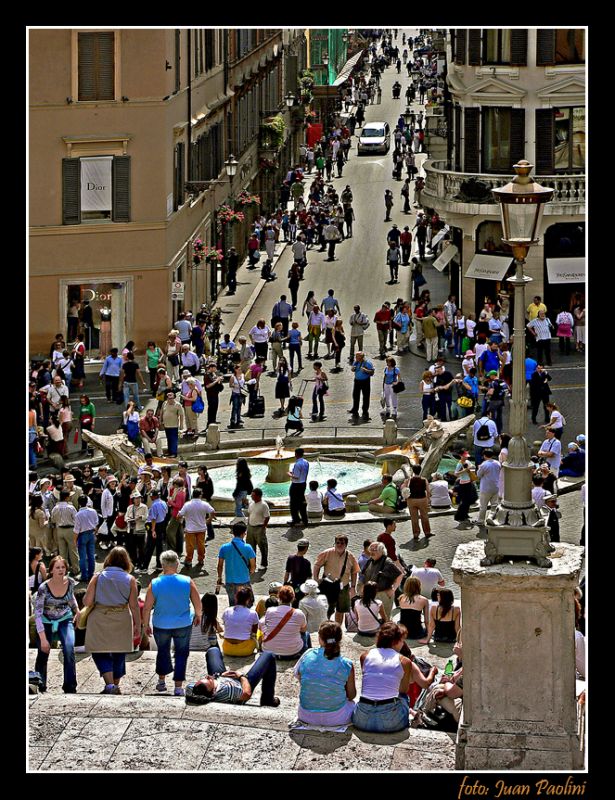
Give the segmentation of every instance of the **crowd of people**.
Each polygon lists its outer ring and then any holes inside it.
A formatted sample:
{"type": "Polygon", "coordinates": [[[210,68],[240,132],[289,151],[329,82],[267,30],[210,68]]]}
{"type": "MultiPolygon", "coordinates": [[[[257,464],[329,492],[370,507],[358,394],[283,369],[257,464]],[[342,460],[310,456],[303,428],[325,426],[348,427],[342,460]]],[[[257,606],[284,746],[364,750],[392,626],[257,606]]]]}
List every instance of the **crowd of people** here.
{"type": "MultiPolygon", "coordinates": [[[[335,261],[336,246],[353,235],[353,193],[349,184],[340,193],[331,184],[334,168],[341,179],[355,129],[363,124],[366,104],[377,102],[381,70],[404,63],[415,78],[408,88],[407,102],[440,94],[434,59],[413,54],[413,45],[429,45],[428,38],[396,44],[397,31],[373,43],[370,74],[351,82],[343,102],[354,111],[313,147],[305,146],[280,189],[280,206],[274,214],[257,218],[248,245],[250,269],[266,254],[263,277],[271,277],[275,241],[288,241],[293,257],[286,293],[273,305],[270,321],[261,318],[245,336],[220,335],[219,318],[208,308],[180,313],[165,342],[148,341],[141,354],[134,340],[108,350],[99,375],[107,400],[120,406],[120,428],[146,456],[136,475],[65,466],[71,434],[95,430],[96,408],[87,394],[81,395],[77,421],[70,407],[70,388],[84,389],[84,335],[78,332],[70,349],[59,333],[48,358],[31,375],[28,418],[30,469],[34,469],[45,442],[60,472],[46,477],[30,473],[29,586],[32,596],[32,635],[40,692],[47,688],[47,662],[54,639],[63,650],[63,691],[77,691],[75,649],[92,654],[106,694],[120,695],[127,654],[138,648],[156,650],[157,691],[164,694],[171,674],[173,694],[193,703],[246,703],[261,683],[260,705],[279,707],[275,693],[277,662],[295,660],[294,673],[300,687],[297,717],[300,724],[333,727],[353,723],[360,731],[393,732],[415,725],[434,727],[458,722],[463,695],[462,614],[432,557],[421,566],[406,565],[398,551],[393,515],[408,508],[412,540],[434,536],[429,512],[454,508],[460,529],[481,526],[503,496],[503,469],[510,436],[504,432],[502,411],[512,381],[510,302],[504,290],[476,316],[462,313],[454,295],[433,307],[421,266],[442,221],[419,210],[421,188],[414,157],[425,145],[419,120],[400,117],[394,131],[393,173],[401,185],[404,213],[410,214],[410,183],[419,208],[412,229],[392,224],[386,238],[390,286],[398,282],[399,266],[412,266],[411,297],[384,302],[372,316],[356,305],[345,318],[333,287],[320,302],[311,289],[300,305],[300,282],[309,278],[308,255],[315,250],[335,261]],[[429,364],[418,386],[423,414],[445,421],[473,414],[472,451],[460,450],[454,471],[424,477],[413,467],[399,487],[387,473],[369,509],[382,514],[382,532],[355,556],[344,533],[334,534],[333,545],[309,561],[309,539],[300,538],[284,569],[257,605],[252,583],[259,554],[261,573],[269,568],[268,528],[271,512],[244,459],[237,460],[232,537],[217,549],[215,591],[200,596],[192,577],[180,574],[180,566],[202,570],[214,536],[214,485],[205,465],[192,477],[185,462],[156,466],[152,457],[166,455],[177,458],[180,433],[193,437],[218,421],[221,393],[229,397],[230,429],[241,429],[244,405],[250,417],[264,414],[261,382],[272,377],[286,433],[303,433],[303,393],[293,391],[291,379],[303,372],[303,357],[311,361],[311,422],[324,422],[331,373],[353,372],[351,418],[369,420],[373,380],[378,384],[383,418],[398,418],[398,395],[406,389],[398,358],[409,351],[411,334],[429,364]],[[412,653],[407,642],[450,644],[456,658],[444,674],[412,653]],[[367,649],[360,656],[360,682],[351,660],[340,654],[344,632],[356,633],[367,649]],[[206,651],[207,675],[187,683],[190,651],[206,651]],[[364,349],[364,336],[373,321],[377,330],[381,370],[364,349]],[[251,658],[257,658],[246,674],[226,669],[223,656],[251,658]],[[444,356],[448,348],[460,362],[460,372],[451,372],[444,356]],[[143,598],[137,576],[154,573],[143,598]],[[218,616],[218,594],[224,587],[229,606],[218,616]],[[145,411],[141,403],[148,392],[158,405],[145,411]],[[97,548],[104,556],[102,571],[95,573],[97,548]],[[478,502],[478,519],[469,518],[474,502],[478,502]],[[411,259],[413,234],[419,256],[411,259]]],[[[585,475],[585,436],[579,436],[561,453],[566,419],[550,397],[551,335],[559,336],[561,353],[584,349],[584,298],[551,321],[539,296],[527,310],[528,355],[525,361],[529,408],[534,425],[543,406],[545,438],[535,457],[532,498],[549,524],[551,541],[559,542],[558,477],[585,475]]],[[[301,446],[288,474],[291,526],[303,528],[324,516],[344,518],[345,500],[332,476],[321,491],[301,446]]],[[[229,293],[235,292],[238,259],[232,258],[227,273],[229,293]]],[[[577,601],[577,648],[582,648],[583,607],[577,601]]],[[[394,194],[387,189],[384,209],[389,220],[394,194]]]]}

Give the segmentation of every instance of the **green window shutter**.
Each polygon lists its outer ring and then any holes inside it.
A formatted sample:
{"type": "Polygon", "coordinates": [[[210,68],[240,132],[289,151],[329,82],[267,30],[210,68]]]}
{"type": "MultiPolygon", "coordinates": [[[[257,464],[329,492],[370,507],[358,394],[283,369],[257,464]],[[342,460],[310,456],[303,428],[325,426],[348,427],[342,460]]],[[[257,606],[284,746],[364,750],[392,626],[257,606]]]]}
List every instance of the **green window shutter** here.
{"type": "Polygon", "coordinates": [[[537,29],[537,49],[536,64],[540,66],[554,65],[555,61],[555,29],[537,29]]]}
{"type": "Polygon", "coordinates": [[[80,171],[80,158],[62,158],[62,225],[68,225],[81,224],[80,198],[81,194],[80,171]]]}
{"type": "Polygon", "coordinates": [[[554,170],[554,132],[555,110],[551,108],[546,109],[536,109],[535,125],[535,162],[537,174],[546,175],[553,174],[554,170]]]}
{"type": "Polygon", "coordinates": [[[467,29],[455,29],[454,34],[455,49],[454,52],[454,63],[460,65],[464,65],[466,60],[467,34],[467,29]]]}
{"type": "Polygon", "coordinates": [[[115,99],[115,69],[114,62],[115,36],[114,32],[92,32],[78,34],[78,101],[99,101],[115,99]]]}
{"type": "Polygon", "coordinates": [[[511,29],[511,51],[510,64],[516,66],[527,66],[528,29],[511,29]]]}
{"type": "Polygon", "coordinates": [[[463,171],[467,173],[477,173],[480,171],[479,164],[479,144],[480,140],[479,135],[480,108],[466,108],[464,111],[464,160],[463,171]]]}
{"type": "Polygon", "coordinates": [[[130,222],[130,156],[115,156],[113,159],[113,169],[112,173],[113,181],[113,207],[112,218],[114,222],[130,222]]]}
{"type": "Polygon", "coordinates": [[[469,29],[468,44],[468,64],[471,66],[481,66],[481,29],[469,29]]]}
{"type": "Polygon", "coordinates": [[[513,163],[518,163],[518,161],[525,158],[525,109],[521,109],[511,108],[510,147],[511,168],[513,163]]]}

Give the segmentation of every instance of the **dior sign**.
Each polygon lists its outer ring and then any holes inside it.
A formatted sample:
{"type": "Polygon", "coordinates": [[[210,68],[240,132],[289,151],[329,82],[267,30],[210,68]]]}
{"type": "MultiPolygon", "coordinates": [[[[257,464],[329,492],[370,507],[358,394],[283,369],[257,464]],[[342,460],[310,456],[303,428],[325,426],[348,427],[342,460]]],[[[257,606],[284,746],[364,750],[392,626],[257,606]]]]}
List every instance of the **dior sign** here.
{"type": "Polygon", "coordinates": [[[105,157],[81,158],[81,211],[112,211],[112,156],[105,157]]]}

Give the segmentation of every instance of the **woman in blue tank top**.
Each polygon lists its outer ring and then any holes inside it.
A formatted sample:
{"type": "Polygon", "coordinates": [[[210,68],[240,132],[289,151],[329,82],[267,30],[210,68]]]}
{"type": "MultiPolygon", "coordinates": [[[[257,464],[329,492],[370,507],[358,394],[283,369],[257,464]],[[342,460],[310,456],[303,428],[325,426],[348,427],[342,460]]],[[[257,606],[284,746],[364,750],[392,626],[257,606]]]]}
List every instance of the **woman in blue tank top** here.
{"type": "Polygon", "coordinates": [[[186,677],[186,666],[189,653],[190,640],[192,627],[200,624],[202,608],[199,594],[194,581],[187,576],[178,575],[179,557],[173,550],[167,550],[160,555],[163,573],[150,584],[147,591],[143,613],[143,621],[147,635],[153,635],[157,645],[156,671],[159,679],[155,689],[160,692],[166,692],[166,675],[172,672],[175,685],[174,695],[184,696],[183,683],[186,677]],[[175,665],[174,669],[171,655],[171,641],[175,649],[175,665]],[[150,615],[153,609],[152,625],[150,627],[150,615]],[[194,608],[194,614],[190,608],[191,601],[194,608]]]}

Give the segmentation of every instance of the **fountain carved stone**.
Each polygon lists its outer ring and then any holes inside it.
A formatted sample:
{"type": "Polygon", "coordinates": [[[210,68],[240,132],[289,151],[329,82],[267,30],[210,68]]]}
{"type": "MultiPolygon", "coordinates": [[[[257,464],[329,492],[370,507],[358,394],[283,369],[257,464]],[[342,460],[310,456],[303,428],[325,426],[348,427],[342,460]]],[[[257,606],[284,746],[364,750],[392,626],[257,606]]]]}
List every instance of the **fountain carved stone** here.
{"type": "MultiPolygon", "coordinates": [[[[268,469],[266,480],[267,483],[281,483],[288,482],[289,478],[288,474],[290,465],[295,459],[295,455],[294,450],[285,449],[283,436],[276,436],[276,448],[268,450],[249,452],[244,455],[255,462],[263,462],[267,463],[268,469]]],[[[313,456],[316,453],[309,453],[313,456]]]]}
{"type": "MultiPolygon", "coordinates": [[[[136,475],[140,466],[144,465],[145,461],[144,457],[128,439],[126,435],[122,433],[107,435],[101,435],[85,430],[82,433],[83,440],[91,444],[102,452],[112,471],[117,472],[125,472],[131,475],[136,475]]],[[[171,458],[154,457],[154,463],[176,465],[178,460],[171,458]]]]}

